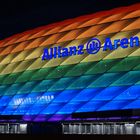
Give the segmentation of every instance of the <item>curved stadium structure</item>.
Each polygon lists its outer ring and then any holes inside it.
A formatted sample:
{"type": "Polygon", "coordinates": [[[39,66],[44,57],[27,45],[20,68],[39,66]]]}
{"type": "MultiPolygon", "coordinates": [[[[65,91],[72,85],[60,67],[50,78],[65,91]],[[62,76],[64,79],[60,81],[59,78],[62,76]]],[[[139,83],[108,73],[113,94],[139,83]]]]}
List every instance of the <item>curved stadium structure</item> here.
{"type": "MultiPolygon", "coordinates": [[[[44,48],[51,48],[56,46],[60,46],[68,48],[71,46],[77,46],[82,44],[86,47],[87,42],[94,37],[98,38],[103,46],[106,38],[110,37],[112,41],[115,39],[129,38],[133,36],[136,36],[140,38],[140,4],[136,4],[131,6],[114,9],[80,17],[49,25],[21,33],[5,39],[0,42],[0,114],[1,122],[17,121],[15,117],[20,116],[19,122],[63,122],[86,121],[91,120],[89,121],[111,120],[113,119],[121,121],[124,116],[119,116],[117,111],[123,112],[128,113],[131,119],[139,118],[140,115],[137,112],[140,107],[140,47],[129,47],[124,49],[120,46],[114,51],[109,50],[105,51],[100,50],[97,54],[88,54],[85,50],[83,55],[74,55],[66,57],[47,60],[42,61],[42,57],[44,48]],[[101,117],[102,114],[103,116],[107,111],[114,112],[114,116],[101,117]],[[130,115],[130,111],[137,110],[135,115],[130,115]],[[87,115],[89,117],[83,117],[87,115]]],[[[66,124],[67,127],[70,124],[66,124]]]]}

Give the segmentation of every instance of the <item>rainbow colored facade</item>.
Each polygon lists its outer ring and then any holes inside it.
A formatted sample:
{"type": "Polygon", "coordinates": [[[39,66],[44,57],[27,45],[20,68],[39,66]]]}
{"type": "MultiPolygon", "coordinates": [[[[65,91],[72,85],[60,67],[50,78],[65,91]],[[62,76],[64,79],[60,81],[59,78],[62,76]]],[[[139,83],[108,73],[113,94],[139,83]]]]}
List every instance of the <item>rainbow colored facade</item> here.
{"type": "Polygon", "coordinates": [[[74,19],[70,19],[62,22],[56,23],[18,34],[3,40],[0,43],[0,115],[22,115],[22,119],[25,121],[58,121],[73,120],[72,113],[85,112],[90,112],[110,110],[115,110],[136,109],[140,108],[140,47],[129,47],[125,49],[118,47],[118,49],[114,51],[101,51],[96,54],[90,54],[78,55],[42,61],[43,49],[47,47],[61,46],[65,47],[76,46],[82,44],[86,45],[87,41],[92,38],[95,37],[101,40],[102,46],[106,37],[110,37],[112,40],[120,38],[129,38],[132,36],[138,36],[140,39],[140,4],[136,4],[128,7],[124,7],[120,8],[79,17],[74,19]]]}

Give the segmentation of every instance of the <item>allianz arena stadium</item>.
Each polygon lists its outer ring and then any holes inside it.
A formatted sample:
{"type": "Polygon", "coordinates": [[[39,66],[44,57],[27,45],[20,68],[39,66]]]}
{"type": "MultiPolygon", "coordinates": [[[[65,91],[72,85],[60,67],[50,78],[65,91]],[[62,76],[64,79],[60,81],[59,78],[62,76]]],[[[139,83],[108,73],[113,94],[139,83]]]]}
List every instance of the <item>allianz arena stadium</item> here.
{"type": "Polygon", "coordinates": [[[20,33],[0,41],[0,133],[23,133],[28,133],[28,129],[32,125],[51,123],[55,126],[55,124],[61,126],[61,132],[64,134],[140,134],[140,58],[140,4],[136,4],[128,7],[122,7],[79,17],[48,25],[20,33]],[[60,46],[64,48],[76,47],[83,44],[83,51],[82,55],[72,54],[69,56],[42,60],[44,50],[60,46]],[[87,42],[96,37],[101,42],[100,50],[93,54],[86,51],[87,42]],[[117,46],[114,50],[107,49],[103,51],[106,38],[110,38],[112,45],[112,47],[117,46]],[[7,130],[9,125],[11,125],[11,130],[7,130]],[[113,41],[118,39],[117,43],[113,41]]]}

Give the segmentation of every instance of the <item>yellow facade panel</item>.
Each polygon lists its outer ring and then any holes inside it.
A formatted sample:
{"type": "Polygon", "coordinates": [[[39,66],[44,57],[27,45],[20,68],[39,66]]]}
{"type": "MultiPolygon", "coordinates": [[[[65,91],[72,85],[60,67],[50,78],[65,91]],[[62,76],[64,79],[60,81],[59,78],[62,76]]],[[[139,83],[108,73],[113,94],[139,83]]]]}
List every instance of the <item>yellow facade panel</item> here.
{"type": "MultiPolygon", "coordinates": [[[[13,72],[21,72],[27,69],[34,61],[35,60],[25,60],[27,61],[18,62],[19,64],[18,66],[14,68],[13,72]]],[[[13,64],[13,63],[12,62],[12,64],[13,64]]],[[[16,63],[17,63],[17,62],[16,62],[16,63]]]]}
{"type": "Polygon", "coordinates": [[[54,67],[60,65],[65,59],[66,58],[60,59],[62,58],[57,58],[55,59],[48,60],[46,61],[45,59],[46,64],[41,68],[54,67]]]}
{"type": "Polygon", "coordinates": [[[22,61],[29,55],[29,50],[25,50],[19,53],[18,54],[15,58],[12,58],[14,59],[10,62],[12,63],[22,61]]]}
{"type": "Polygon", "coordinates": [[[59,65],[67,65],[80,63],[87,55],[86,53],[82,55],[74,55],[69,57],[64,61],[59,65]]]}
{"type": "Polygon", "coordinates": [[[32,59],[37,58],[41,56],[43,52],[43,48],[45,47],[40,47],[36,48],[28,51],[31,51],[25,59],[25,60],[30,59],[32,59]]]}
{"type": "Polygon", "coordinates": [[[14,53],[10,54],[4,57],[3,59],[0,63],[1,65],[10,63],[18,54],[16,53],[12,54],[14,53]]]}
{"type": "Polygon", "coordinates": [[[107,56],[110,51],[104,51],[100,50],[98,53],[94,54],[87,55],[81,62],[91,62],[98,61],[102,60],[105,56],[107,56]]]}
{"type": "Polygon", "coordinates": [[[34,59],[33,63],[26,69],[29,70],[38,69],[45,65],[47,62],[48,61],[43,61],[42,62],[41,57],[40,57],[36,59],[34,59]]]}
{"type": "Polygon", "coordinates": [[[129,55],[130,57],[133,56],[140,56],[140,49],[138,47],[134,52],[129,55]]]}
{"type": "MultiPolygon", "coordinates": [[[[119,39],[128,38],[129,39],[131,37],[136,35],[139,31],[137,30],[134,30],[130,31],[122,31],[115,34],[110,34],[110,36],[106,35],[106,37],[110,37],[111,41],[112,41],[112,45],[114,45],[114,40],[119,39]]],[[[104,38],[102,46],[104,46],[105,42],[105,38],[104,38]]],[[[101,34],[101,36],[102,36],[102,35],[101,34]]],[[[120,43],[119,42],[119,44],[120,44],[120,43]]]]}
{"type": "Polygon", "coordinates": [[[120,47],[119,47],[115,50],[113,51],[104,58],[105,59],[113,59],[122,58],[126,57],[137,49],[137,47],[133,47],[132,49],[129,45],[129,47],[124,49],[120,47]]]}
{"type": "Polygon", "coordinates": [[[7,65],[4,65],[4,69],[2,70],[0,74],[2,75],[5,74],[13,73],[13,72],[19,64],[20,62],[16,63],[11,63],[7,65]]]}
{"type": "Polygon", "coordinates": [[[9,64],[3,64],[5,65],[0,65],[0,75],[3,75],[2,72],[8,65],[9,64]]]}

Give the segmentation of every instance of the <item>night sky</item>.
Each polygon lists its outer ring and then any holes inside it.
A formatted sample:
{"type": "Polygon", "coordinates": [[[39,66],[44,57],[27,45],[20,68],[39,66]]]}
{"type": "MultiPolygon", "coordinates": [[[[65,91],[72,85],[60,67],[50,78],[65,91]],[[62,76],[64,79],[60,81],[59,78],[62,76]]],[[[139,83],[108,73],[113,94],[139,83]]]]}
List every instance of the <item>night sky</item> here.
{"type": "Polygon", "coordinates": [[[64,0],[27,0],[29,1],[23,0],[1,0],[0,3],[0,39],[2,39],[17,33],[25,31],[37,27],[55,22],[64,20],[65,19],[73,18],[79,16],[96,12],[104,10],[108,10],[114,8],[122,6],[125,6],[133,4],[140,2],[140,0],[64,0]]]}

